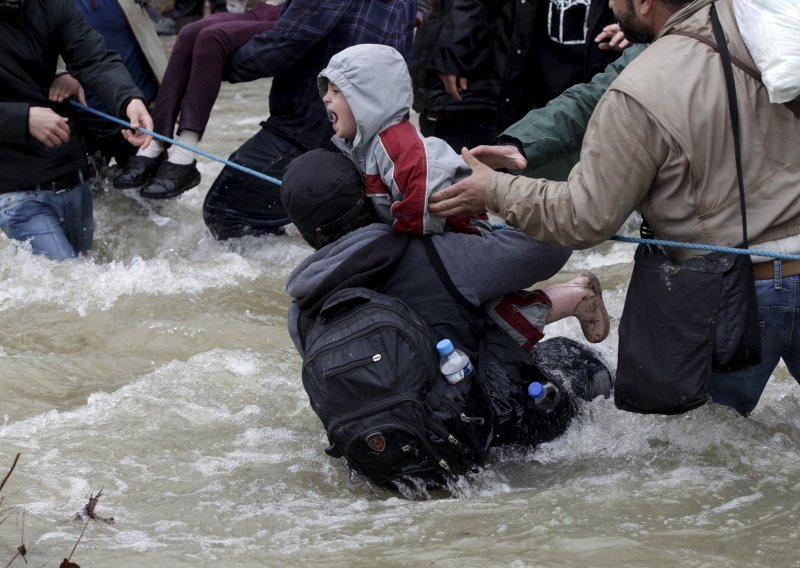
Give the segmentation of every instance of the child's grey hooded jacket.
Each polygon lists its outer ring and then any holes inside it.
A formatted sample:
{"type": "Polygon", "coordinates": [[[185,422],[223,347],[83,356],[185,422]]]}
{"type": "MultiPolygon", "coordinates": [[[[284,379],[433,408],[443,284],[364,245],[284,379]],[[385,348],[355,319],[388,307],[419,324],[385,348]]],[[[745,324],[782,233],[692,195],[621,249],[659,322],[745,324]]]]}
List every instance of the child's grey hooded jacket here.
{"type": "MultiPolygon", "coordinates": [[[[331,139],[356,165],[364,175],[366,192],[382,221],[392,224],[396,232],[421,235],[444,232],[445,219],[428,214],[427,208],[430,195],[440,189],[447,187],[470,174],[470,168],[443,140],[431,137],[425,138],[408,119],[411,107],[411,82],[406,62],[396,49],[384,45],[360,44],[346,49],[336,54],[317,79],[321,96],[325,95],[329,82],[334,83],[345,97],[354,115],[358,133],[352,141],[335,136],[331,139]]],[[[447,226],[458,232],[480,232],[465,217],[447,218],[447,226]]]]}

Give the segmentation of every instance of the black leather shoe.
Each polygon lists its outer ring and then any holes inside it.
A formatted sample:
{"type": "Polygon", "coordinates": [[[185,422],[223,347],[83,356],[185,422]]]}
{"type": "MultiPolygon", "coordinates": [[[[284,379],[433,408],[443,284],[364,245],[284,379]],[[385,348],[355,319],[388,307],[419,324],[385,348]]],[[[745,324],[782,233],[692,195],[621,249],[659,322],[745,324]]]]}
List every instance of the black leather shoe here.
{"type": "Polygon", "coordinates": [[[142,197],[154,199],[163,199],[175,197],[199,184],[201,177],[199,172],[196,167],[196,160],[187,165],[180,165],[165,161],[161,165],[150,183],[141,188],[140,193],[142,197]]]}
{"type": "Polygon", "coordinates": [[[119,175],[114,179],[112,183],[115,188],[122,189],[134,188],[142,186],[150,181],[156,173],[160,166],[164,161],[167,153],[163,152],[157,158],[150,158],[142,156],[132,156],[119,175]]]}

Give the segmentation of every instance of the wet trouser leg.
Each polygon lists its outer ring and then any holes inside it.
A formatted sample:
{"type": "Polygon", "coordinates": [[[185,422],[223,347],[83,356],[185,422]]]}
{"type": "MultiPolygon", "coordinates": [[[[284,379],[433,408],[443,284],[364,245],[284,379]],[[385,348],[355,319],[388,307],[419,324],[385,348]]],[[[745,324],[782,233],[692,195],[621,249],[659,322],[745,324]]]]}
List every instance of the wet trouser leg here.
{"type": "Polygon", "coordinates": [[[91,249],[94,226],[91,190],[86,183],[81,182],[67,191],[58,192],[37,190],[6,193],[0,196],[0,227],[9,238],[21,241],[29,241],[33,254],[43,255],[55,260],[70,259],[87,252],[91,249]]]}
{"type": "Polygon", "coordinates": [[[800,275],[782,277],[778,274],[776,278],[756,281],[756,292],[758,304],[759,318],[762,330],[761,344],[762,348],[762,359],[759,364],[749,369],[732,373],[713,375],[709,385],[709,392],[713,401],[733,408],[743,415],[748,415],[756,406],[766,385],[782,357],[793,377],[800,382],[800,305],[797,300],[800,289],[800,275]]]}
{"type": "MultiPolygon", "coordinates": [[[[219,239],[280,232],[280,228],[291,222],[280,200],[280,189],[278,185],[226,165],[220,173],[207,193],[203,208],[204,221],[214,236],[219,239]]],[[[263,127],[260,131],[232,154],[229,160],[281,180],[287,165],[306,150],[263,127]]]]}
{"type": "Polygon", "coordinates": [[[611,371],[593,350],[568,338],[558,337],[538,343],[531,354],[531,360],[520,359],[521,350],[516,346],[509,352],[509,339],[497,335],[496,328],[488,327],[485,339],[485,378],[488,397],[494,413],[495,444],[514,443],[532,446],[552,440],[565,432],[572,420],[578,413],[584,401],[590,401],[598,396],[609,397],[612,389],[613,379],[611,371]],[[558,403],[554,408],[546,410],[539,409],[526,391],[531,381],[550,382],[556,386],[560,394],[558,403]]]}
{"type": "MultiPolygon", "coordinates": [[[[183,27],[180,31],[170,54],[169,60],[155,100],[151,114],[154,122],[154,131],[165,136],[172,137],[174,128],[182,101],[187,92],[190,77],[196,66],[202,67],[205,63],[201,60],[193,60],[195,48],[202,32],[207,29],[225,22],[235,22],[239,20],[249,20],[246,14],[221,13],[206,17],[183,27]]],[[[216,81],[221,81],[221,71],[216,81]]]]}

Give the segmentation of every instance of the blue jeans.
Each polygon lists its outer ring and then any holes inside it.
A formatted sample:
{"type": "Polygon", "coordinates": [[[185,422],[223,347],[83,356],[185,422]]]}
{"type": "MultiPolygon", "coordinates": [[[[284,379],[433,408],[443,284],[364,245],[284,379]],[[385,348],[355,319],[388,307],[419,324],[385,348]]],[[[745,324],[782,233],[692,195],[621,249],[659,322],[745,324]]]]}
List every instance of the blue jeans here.
{"type": "Polygon", "coordinates": [[[0,227],[9,238],[21,241],[30,241],[32,253],[44,255],[55,260],[71,259],[90,250],[93,236],[93,211],[91,191],[87,183],[80,183],[71,189],[62,192],[44,191],[40,190],[4,193],[0,194],[0,227]]]}
{"type": "Polygon", "coordinates": [[[762,358],[761,363],[750,369],[727,374],[713,375],[709,387],[710,395],[714,401],[734,408],[743,415],[748,415],[755,407],[772,373],[782,358],[792,376],[800,383],[800,292],[800,274],[786,277],[764,280],[756,280],[756,290],[760,323],[762,330],[762,358]]]}

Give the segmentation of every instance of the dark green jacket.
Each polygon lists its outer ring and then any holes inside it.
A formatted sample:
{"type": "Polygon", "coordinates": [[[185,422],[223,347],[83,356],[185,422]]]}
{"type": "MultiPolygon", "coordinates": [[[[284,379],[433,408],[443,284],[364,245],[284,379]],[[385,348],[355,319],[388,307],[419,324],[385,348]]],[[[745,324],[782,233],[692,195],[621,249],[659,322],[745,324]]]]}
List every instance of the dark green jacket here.
{"type": "Polygon", "coordinates": [[[625,67],[645,49],[646,45],[633,45],[624,51],[622,56],[607,66],[604,71],[595,75],[590,82],[572,86],[542,108],[532,110],[521,119],[505,130],[497,140],[497,144],[512,143],[521,148],[528,161],[528,167],[524,172],[527,177],[543,178],[561,181],[566,180],[570,170],[579,160],[582,142],[589,120],[600,98],[625,67]]]}

